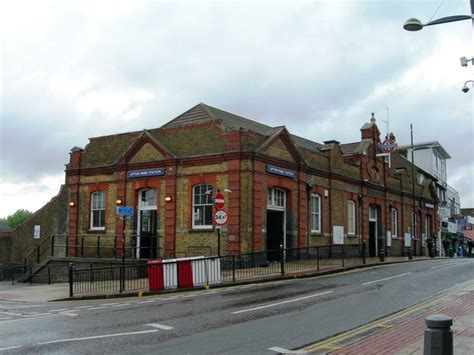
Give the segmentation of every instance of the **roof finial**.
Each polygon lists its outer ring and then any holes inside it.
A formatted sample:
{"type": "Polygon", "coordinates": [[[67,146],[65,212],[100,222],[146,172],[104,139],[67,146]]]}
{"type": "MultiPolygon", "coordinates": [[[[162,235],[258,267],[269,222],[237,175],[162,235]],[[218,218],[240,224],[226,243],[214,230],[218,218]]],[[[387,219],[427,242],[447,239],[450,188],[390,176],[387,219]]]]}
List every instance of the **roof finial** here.
{"type": "Polygon", "coordinates": [[[371,120],[370,118],[371,123],[375,123],[376,119],[375,118],[375,114],[373,111],[371,114],[371,120]]]}

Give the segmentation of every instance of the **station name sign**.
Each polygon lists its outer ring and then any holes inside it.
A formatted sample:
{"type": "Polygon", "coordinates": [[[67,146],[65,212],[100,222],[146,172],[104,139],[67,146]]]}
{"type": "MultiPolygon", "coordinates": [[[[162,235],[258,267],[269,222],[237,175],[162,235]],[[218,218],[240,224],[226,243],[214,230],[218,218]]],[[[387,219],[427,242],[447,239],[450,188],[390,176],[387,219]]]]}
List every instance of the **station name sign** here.
{"type": "Polygon", "coordinates": [[[292,178],[296,178],[296,172],[294,171],[278,167],[277,166],[267,165],[266,167],[266,171],[269,173],[292,178]]]}
{"type": "Polygon", "coordinates": [[[138,170],[128,171],[127,173],[127,177],[130,178],[137,178],[146,177],[157,176],[161,176],[165,175],[166,171],[167,170],[163,168],[159,168],[157,169],[152,169],[138,170]]]}

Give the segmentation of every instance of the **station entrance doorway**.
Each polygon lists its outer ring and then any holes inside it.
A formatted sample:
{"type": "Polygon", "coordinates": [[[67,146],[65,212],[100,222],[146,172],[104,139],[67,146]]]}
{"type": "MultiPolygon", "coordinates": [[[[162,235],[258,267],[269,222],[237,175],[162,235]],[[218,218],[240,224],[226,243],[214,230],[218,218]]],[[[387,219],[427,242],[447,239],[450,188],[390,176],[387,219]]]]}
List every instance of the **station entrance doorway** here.
{"type": "Polygon", "coordinates": [[[157,251],[158,249],[158,215],[156,199],[157,197],[157,193],[156,189],[147,189],[139,191],[137,223],[137,232],[135,258],[141,259],[155,259],[159,256],[157,251]]]}
{"type": "Polygon", "coordinates": [[[286,193],[284,190],[276,188],[272,188],[268,190],[267,214],[266,219],[266,239],[267,261],[280,261],[280,254],[279,250],[280,246],[286,247],[286,193]]]}

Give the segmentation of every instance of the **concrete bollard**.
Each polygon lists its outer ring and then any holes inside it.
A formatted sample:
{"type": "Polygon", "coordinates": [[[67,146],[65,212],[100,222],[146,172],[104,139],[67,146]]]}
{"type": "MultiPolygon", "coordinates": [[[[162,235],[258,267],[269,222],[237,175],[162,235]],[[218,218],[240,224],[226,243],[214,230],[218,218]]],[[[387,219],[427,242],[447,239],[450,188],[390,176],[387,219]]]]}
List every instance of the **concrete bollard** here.
{"type": "Polygon", "coordinates": [[[426,326],[424,334],[424,348],[423,355],[453,355],[453,334],[451,328],[453,321],[451,317],[441,314],[429,315],[425,320],[425,324],[426,326]]]}
{"type": "Polygon", "coordinates": [[[382,248],[379,252],[379,256],[380,262],[384,262],[385,254],[385,252],[382,248]]]}

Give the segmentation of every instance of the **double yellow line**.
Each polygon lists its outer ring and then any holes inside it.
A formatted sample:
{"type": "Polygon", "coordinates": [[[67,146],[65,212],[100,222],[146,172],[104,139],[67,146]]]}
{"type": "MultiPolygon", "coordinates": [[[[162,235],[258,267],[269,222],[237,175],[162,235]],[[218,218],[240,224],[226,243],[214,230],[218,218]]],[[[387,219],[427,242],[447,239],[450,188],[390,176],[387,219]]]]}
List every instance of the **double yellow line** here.
{"type": "Polygon", "coordinates": [[[393,321],[428,307],[445,299],[457,292],[469,286],[474,285],[474,281],[468,281],[445,292],[434,298],[417,304],[402,311],[393,314],[387,317],[377,320],[327,339],[311,344],[299,349],[298,352],[307,353],[326,350],[329,351],[334,351],[349,345],[366,337],[387,329],[394,326],[393,321]]]}

